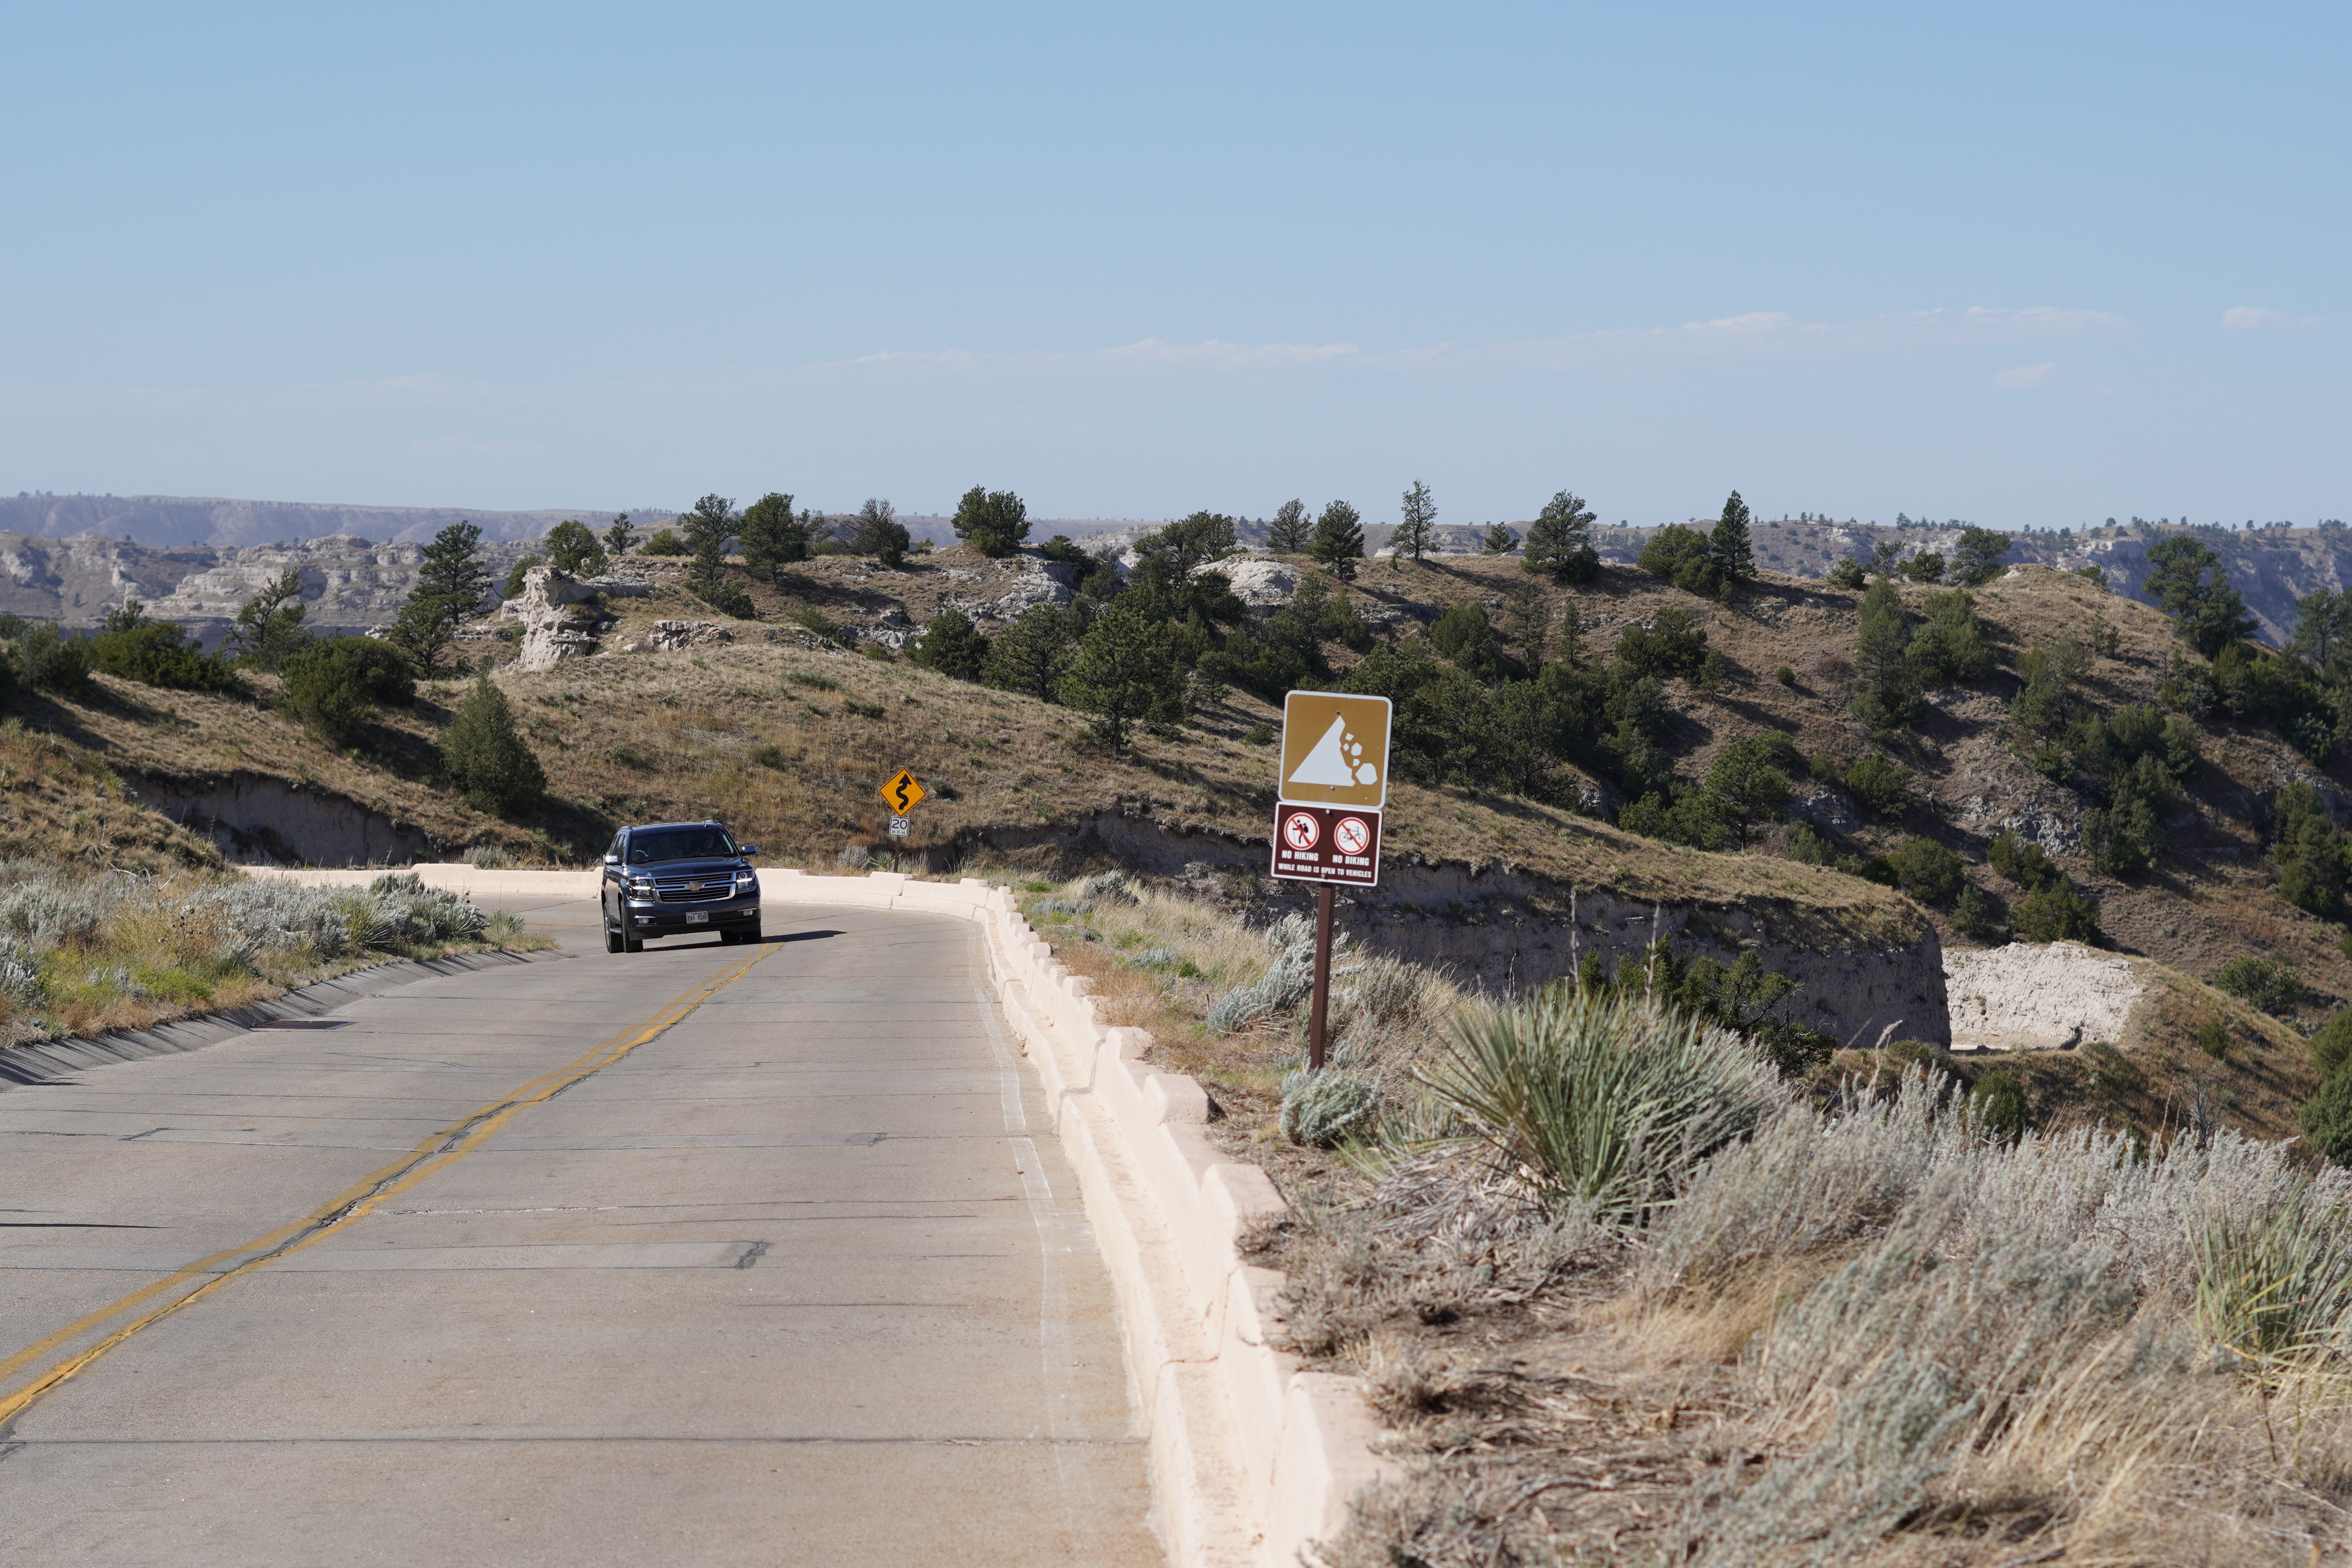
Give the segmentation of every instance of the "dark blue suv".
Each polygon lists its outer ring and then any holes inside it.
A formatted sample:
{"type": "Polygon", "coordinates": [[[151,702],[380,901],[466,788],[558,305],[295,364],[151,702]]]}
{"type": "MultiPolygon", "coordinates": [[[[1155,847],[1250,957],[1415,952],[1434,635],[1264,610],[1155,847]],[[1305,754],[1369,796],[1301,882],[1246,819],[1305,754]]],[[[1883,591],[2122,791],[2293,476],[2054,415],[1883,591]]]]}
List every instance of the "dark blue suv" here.
{"type": "Polygon", "coordinates": [[[646,939],[717,930],[724,943],[758,942],[761,935],[759,883],[749,860],[758,846],[738,843],[715,821],[634,825],[621,830],[605,855],[601,898],[607,953],[640,952],[646,939]]]}

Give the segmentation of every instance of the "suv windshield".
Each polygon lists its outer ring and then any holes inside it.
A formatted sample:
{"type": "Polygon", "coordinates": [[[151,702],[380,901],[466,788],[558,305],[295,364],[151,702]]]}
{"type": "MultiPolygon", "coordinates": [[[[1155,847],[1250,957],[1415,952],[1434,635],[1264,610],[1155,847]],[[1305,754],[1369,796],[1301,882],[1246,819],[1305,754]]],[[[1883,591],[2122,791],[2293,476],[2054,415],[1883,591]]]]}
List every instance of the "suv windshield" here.
{"type": "Polygon", "coordinates": [[[630,835],[626,863],[640,865],[690,859],[731,859],[737,856],[736,847],[725,831],[713,826],[655,831],[641,831],[630,835]]]}

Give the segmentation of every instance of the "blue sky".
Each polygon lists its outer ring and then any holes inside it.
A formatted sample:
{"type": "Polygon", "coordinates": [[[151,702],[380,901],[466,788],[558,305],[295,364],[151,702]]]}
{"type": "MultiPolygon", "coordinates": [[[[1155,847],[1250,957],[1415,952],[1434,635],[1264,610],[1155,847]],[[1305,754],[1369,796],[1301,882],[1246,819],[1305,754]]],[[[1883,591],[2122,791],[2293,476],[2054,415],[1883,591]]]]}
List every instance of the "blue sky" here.
{"type": "Polygon", "coordinates": [[[1344,497],[1383,521],[1414,477],[1433,486],[1444,522],[1525,516],[1561,486],[1637,523],[1712,512],[1734,486],[1762,513],[1958,517],[2010,528],[2159,514],[2234,521],[2352,515],[2346,375],[2352,167],[2339,77],[2352,23],[2342,6],[782,6],[18,7],[0,118],[0,487],[488,507],[683,505],[705,490],[940,511],[973,482],[1018,489],[1039,516],[1150,517],[1344,497]]]}

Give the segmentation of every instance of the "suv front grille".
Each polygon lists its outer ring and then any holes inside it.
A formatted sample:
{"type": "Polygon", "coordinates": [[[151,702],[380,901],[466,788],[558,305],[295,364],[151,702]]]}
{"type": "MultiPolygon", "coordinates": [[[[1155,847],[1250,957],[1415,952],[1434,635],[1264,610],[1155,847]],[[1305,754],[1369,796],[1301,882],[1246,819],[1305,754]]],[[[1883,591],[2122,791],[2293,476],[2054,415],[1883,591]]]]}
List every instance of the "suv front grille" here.
{"type": "Polygon", "coordinates": [[[656,882],[656,901],[665,904],[695,904],[722,901],[733,896],[734,883],[731,877],[722,876],[715,878],[688,879],[656,882]]]}

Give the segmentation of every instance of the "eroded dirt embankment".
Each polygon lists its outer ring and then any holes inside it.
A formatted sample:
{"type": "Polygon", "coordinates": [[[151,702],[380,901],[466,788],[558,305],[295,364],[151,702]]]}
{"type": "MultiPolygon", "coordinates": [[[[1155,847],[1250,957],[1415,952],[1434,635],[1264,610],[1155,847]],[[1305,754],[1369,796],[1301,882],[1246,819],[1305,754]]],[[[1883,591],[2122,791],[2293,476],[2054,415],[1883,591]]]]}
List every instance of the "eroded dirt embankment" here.
{"type": "Polygon", "coordinates": [[[121,774],[127,795],[215,843],[231,861],[331,866],[404,864],[435,851],[437,842],[423,830],[330,789],[257,773],[240,771],[198,778],[183,778],[123,769],[121,774]]]}
{"type": "MultiPolygon", "coordinates": [[[[1370,951],[1449,967],[1469,986],[1505,994],[1566,976],[1591,952],[1612,967],[1622,955],[1639,956],[1662,929],[1679,957],[1710,956],[1727,965],[1752,947],[1767,968],[1800,981],[1790,1017],[1846,1044],[1873,1045],[1885,1031],[1944,1046],[1951,1041],[1943,955],[1934,926],[1916,915],[1906,921],[1867,910],[1826,910],[1776,898],[1679,903],[1623,896],[1607,888],[1577,888],[1523,871],[1397,855],[1384,864],[1378,888],[1345,890],[1339,898],[1339,921],[1370,951]]],[[[972,837],[1000,851],[1049,845],[1077,853],[1099,852],[1153,874],[1178,877],[1239,869],[1263,873],[1270,855],[1267,842],[1206,830],[1190,831],[1145,817],[1101,811],[1066,824],[982,830],[972,837]]]]}

